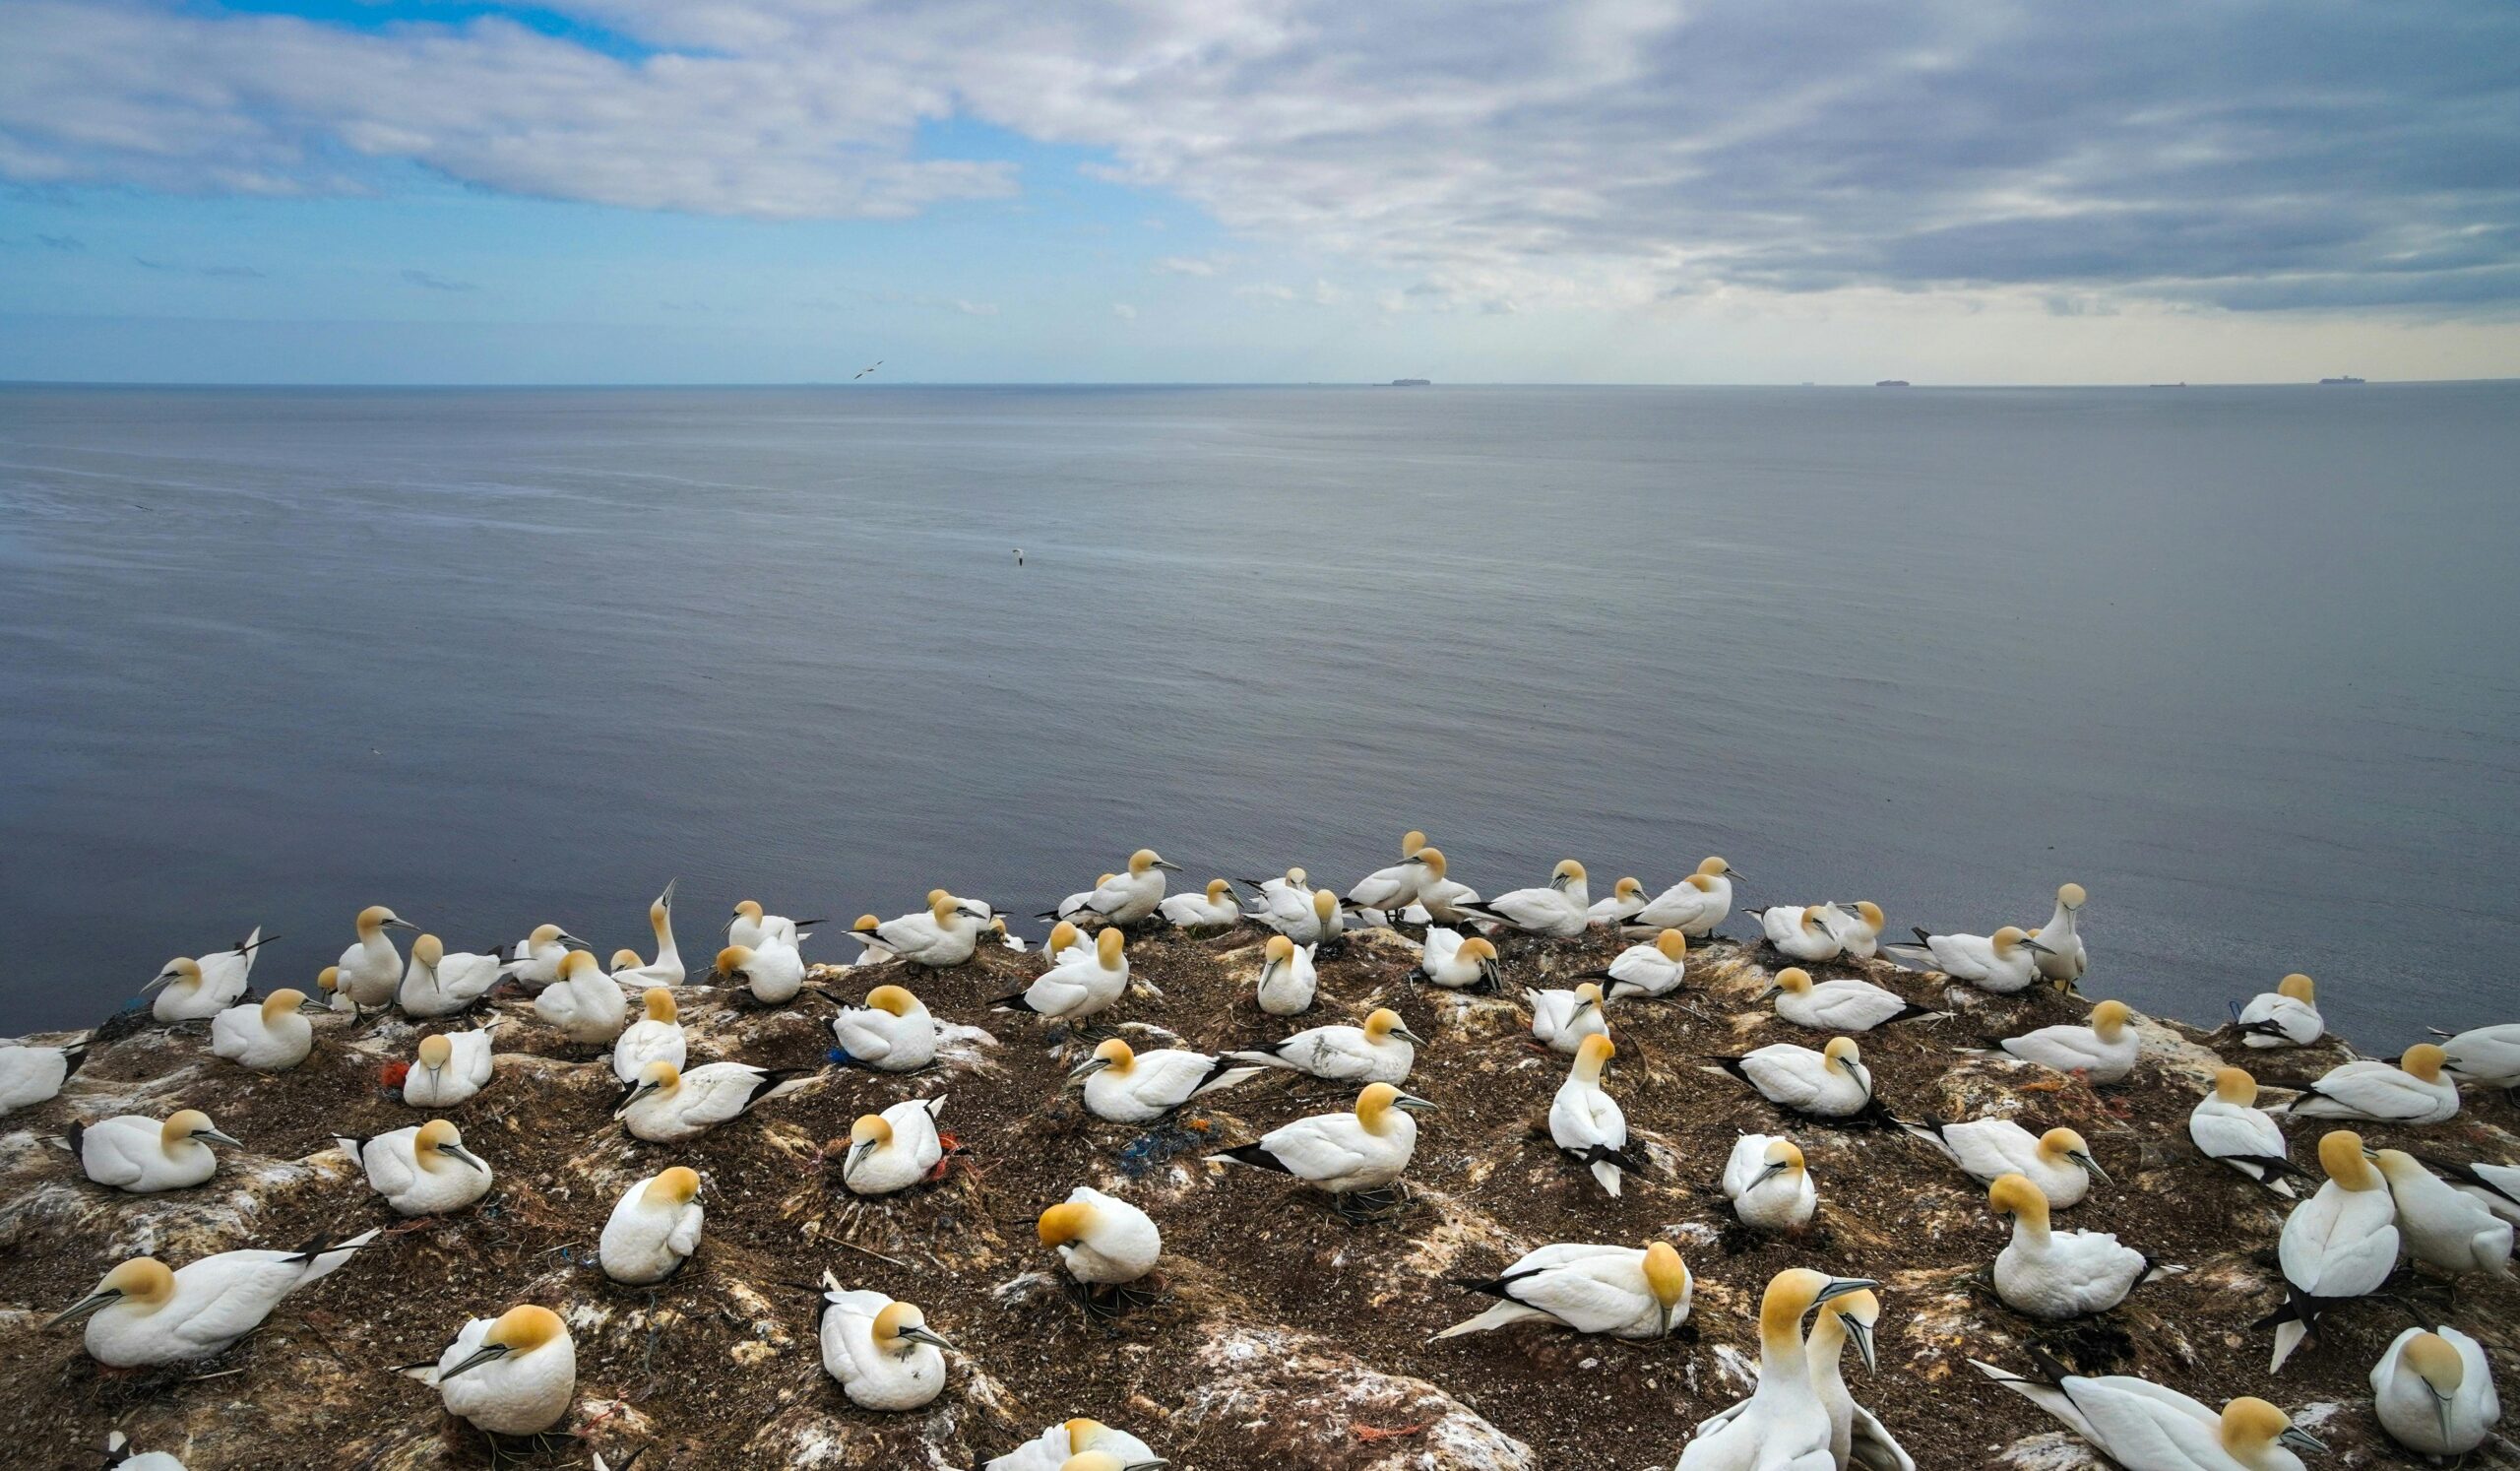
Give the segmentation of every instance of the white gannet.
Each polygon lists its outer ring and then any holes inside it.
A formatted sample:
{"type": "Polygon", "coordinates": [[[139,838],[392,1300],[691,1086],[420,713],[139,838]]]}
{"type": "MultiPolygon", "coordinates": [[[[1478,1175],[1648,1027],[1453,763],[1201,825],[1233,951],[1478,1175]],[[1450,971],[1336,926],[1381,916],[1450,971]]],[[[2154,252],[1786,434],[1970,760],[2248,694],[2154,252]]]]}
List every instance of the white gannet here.
{"type": "Polygon", "coordinates": [[[566,1419],[577,1383],[574,1342],[561,1316],[546,1308],[526,1304],[509,1310],[496,1318],[469,1319],[438,1360],[430,1379],[440,1391],[446,1410],[491,1435],[530,1436],[548,1431],[566,1419]]]}
{"type": "Polygon", "coordinates": [[[2051,1232],[2048,1201],[2038,1185],[2020,1174],[2006,1174],[1989,1185],[1988,1202],[1995,1215],[2012,1221],[2011,1239],[1993,1261],[1992,1282],[2000,1301],[2031,1317],[2052,1320],[2072,1319],[2116,1308],[2136,1286],[2168,1273],[2141,1251],[2120,1245],[2114,1235],[2085,1230],[2051,1232]]]}
{"type": "Polygon", "coordinates": [[[1130,971],[1122,936],[1117,927],[1106,927],[1097,937],[1091,951],[1073,947],[1057,956],[1055,963],[1024,991],[997,999],[993,1009],[1029,1011],[1046,1017],[1073,1021],[1099,1014],[1114,1004],[1126,990],[1130,971]]]}
{"type": "Polygon", "coordinates": [[[2323,1450],[2327,1447],[2269,1402],[2252,1397],[2235,1398],[2220,1415],[2186,1395],[2130,1375],[2085,1376],[2063,1372],[2063,1367],[2034,1348],[2042,1377],[2026,1377],[1974,1359],[1970,1361],[1980,1372],[2039,1406],[2126,1471],[2305,1471],[2294,1448],[2323,1450]]]}
{"type": "Polygon", "coordinates": [[[1649,898],[1640,880],[1629,876],[1616,879],[1611,897],[1593,902],[1588,908],[1588,919],[1591,924],[1617,926],[1644,908],[1649,898]]]}
{"type": "Polygon", "coordinates": [[[1832,933],[1845,955],[1864,959],[1876,958],[1879,950],[1879,937],[1886,924],[1886,916],[1879,906],[1869,901],[1859,901],[1853,906],[1853,914],[1833,908],[1825,911],[1832,933]]]}
{"type": "Polygon", "coordinates": [[[1680,929],[1690,940],[1703,940],[1730,915],[1733,898],[1732,884],[1741,875],[1720,857],[1704,859],[1693,873],[1661,893],[1624,922],[1624,927],[1633,930],[1680,929]]]}
{"type": "Polygon", "coordinates": [[[2132,1010],[2119,1000],[2104,999],[2092,1009],[2089,1024],[2058,1024],[2000,1041],[1999,1048],[2013,1056],[2082,1077],[2095,1086],[2120,1082],[2133,1068],[2140,1053],[2140,1038],[2131,1024],[2132,1010]]]}
{"type": "Polygon", "coordinates": [[[2395,1203],[2384,1179],[2366,1157],[2358,1133],[2336,1129],[2321,1138],[2317,1152],[2328,1179],[2312,1196],[2292,1208],[2279,1238],[2279,1260],[2288,1291],[2284,1308],[2254,1325],[2276,1330],[2269,1373],[2278,1372],[2325,1311],[2341,1301],[2372,1293],[2392,1274],[2402,1246],[2395,1203]]]}
{"type": "Polygon", "coordinates": [[[1819,1053],[1792,1044],[1773,1044],[1739,1056],[1719,1057],[1714,1060],[1726,1071],[1745,1081],[1770,1102],[1795,1113],[1820,1119],[1843,1119],[1861,1114],[1873,1106],[1870,1074],[1853,1038],[1835,1037],[1819,1053]]]}
{"type": "Polygon", "coordinates": [[[2046,948],[2017,927],[2006,926],[1989,936],[1959,934],[1930,934],[1918,927],[1919,944],[1882,944],[1880,951],[1909,969],[1936,971],[1991,993],[2012,994],[2027,989],[2038,977],[2037,963],[2046,948]]]}
{"type": "Polygon", "coordinates": [[[85,1059],[89,1045],[85,1040],[59,1047],[31,1046],[13,1042],[0,1046],[0,1116],[18,1109],[37,1106],[56,1097],[69,1076],[74,1073],[85,1059]]]}
{"type": "Polygon", "coordinates": [[[615,1206],[598,1239],[598,1265],[609,1279],[631,1285],[651,1285],[674,1276],[697,1250],[704,1225],[704,1211],[697,1198],[702,1181],[694,1170],[676,1165],[632,1184],[615,1206]]]}
{"type": "Polygon", "coordinates": [[[560,962],[553,982],[536,994],[533,1004],[536,1015],[579,1046],[611,1045],[623,1031],[627,1015],[627,1001],[620,986],[600,969],[595,955],[583,950],[570,950],[560,962]]]}
{"type": "Polygon", "coordinates": [[[901,986],[885,985],[870,990],[861,1008],[844,1008],[833,1017],[831,1028],[839,1046],[850,1060],[879,1070],[899,1072],[920,1069],[934,1061],[939,1030],[930,1012],[914,994],[901,986]]]}
{"type": "Polygon", "coordinates": [[[209,1019],[235,1002],[245,993],[256,951],[264,941],[259,926],[247,937],[232,948],[199,957],[170,960],[142,990],[157,991],[151,1013],[158,1021],[168,1023],[209,1019]]]}
{"type": "Polygon", "coordinates": [[[1216,1153],[1209,1157],[1290,1174],[1332,1195],[1346,1214],[1353,1214],[1347,1196],[1365,1193],[1378,1204],[1387,1188],[1397,1183],[1413,1157],[1418,1129],[1412,1114],[1435,1108],[1431,1102],[1404,1093],[1390,1084],[1373,1083],[1361,1090],[1352,1112],[1306,1117],[1271,1131],[1254,1143],[1216,1153]]]}
{"type": "Polygon", "coordinates": [[[1368,1014],[1362,1026],[1333,1025],[1304,1029],[1279,1042],[1228,1053],[1228,1057],[1291,1070],[1333,1081],[1404,1083],[1414,1065],[1416,1048],[1424,1044],[1408,1029],[1398,1013],[1383,1007],[1368,1014]]]}
{"type": "Polygon", "coordinates": [[[1106,1289],[1136,1282],[1155,1270],[1162,1248],[1161,1234],[1153,1221],[1140,1207],[1088,1186],[1077,1186],[1064,1202],[1050,1206],[1038,1217],[1037,1232],[1042,1247],[1055,1248],[1071,1277],[1100,1299],[1106,1289]]]}
{"type": "Polygon", "coordinates": [[[1166,1049],[1136,1053],[1118,1037],[1100,1042],[1092,1056],[1069,1074],[1069,1082],[1081,1084],[1086,1111],[1106,1121],[1134,1124],[1154,1121],[1199,1096],[1243,1082],[1263,1070],[1260,1066],[1191,1051],[1166,1049]]]}
{"type": "Polygon", "coordinates": [[[1551,1137],[1561,1153],[1585,1168],[1612,1198],[1621,1194],[1621,1171],[1635,1172],[1642,1168],[1626,1151],[1628,1133],[1622,1110],[1601,1085],[1604,1070],[1616,1052],[1610,1037],[1599,1034],[1583,1038],[1567,1076],[1553,1099],[1547,1117],[1551,1137]]]}
{"type": "Polygon", "coordinates": [[[374,1229],[335,1244],[319,1238],[299,1251],[249,1249],[217,1253],[172,1270],[152,1257],[126,1260],[105,1274],[93,1292],[50,1320],[49,1327],[88,1316],[83,1342],[90,1357],[110,1368],[138,1368],[204,1359],[220,1354],[256,1329],[285,1296],[334,1272],[380,1234],[374,1229]]]}
{"type": "Polygon", "coordinates": [[[1899,1123],[1906,1132],[1935,1147],[1981,1185],[1989,1185],[2005,1175],[2021,1175],[2041,1191],[2052,1209],[2068,1208],[2085,1198],[2093,1179],[2113,1183],[2078,1131],[2058,1126],[2036,1136],[2012,1119],[1984,1119],[1955,1122],[1899,1123]]]}
{"type": "Polygon", "coordinates": [[[1756,1133],[1738,1136],[1722,1173],[1719,1185],[1741,1223],[1756,1230],[1775,1232],[1798,1231],[1810,1221],[1816,1209],[1816,1188],[1800,1149],[1788,1137],[1756,1133]]]}
{"type": "Polygon", "coordinates": [[[1012,1452],[986,1461],[981,1471],[1066,1471],[1072,1457],[1094,1452],[1111,1456],[1114,1464],[1098,1471],[1149,1471],[1170,1464],[1141,1439],[1090,1419],[1078,1418],[1047,1428],[1040,1436],[1012,1452]]]}
{"type": "Polygon", "coordinates": [[[2082,886],[2068,881],[2057,888],[2054,908],[2048,922],[2029,934],[2045,949],[2035,952],[2039,974],[2061,989],[2069,989],[2087,971],[2087,948],[2078,928],[2078,915],[2088,898],[2082,886]]]}
{"type": "Polygon", "coordinates": [[[2445,1038],[2441,1045],[2445,1055],[2444,1068],[2462,1082],[2506,1089],[2520,1089],[2520,1023],[2506,1023],[2468,1030],[2445,1038]]]}
{"type": "Polygon", "coordinates": [[[943,1159],[944,1146],[935,1122],[947,1101],[941,1096],[909,1100],[891,1106],[878,1115],[861,1116],[853,1123],[842,1171],[844,1184],[853,1193],[866,1196],[897,1192],[929,1178],[943,1159]]]}
{"type": "Polygon", "coordinates": [[[500,960],[494,955],[445,951],[441,940],[434,934],[422,933],[413,940],[409,964],[395,997],[397,1005],[410,1017],[433,1018],[457,1014],[475,1004],[500,979],[500,960]]]}
{"type": "Polygon", "coordinates": [[[1298,944],[1317,945],[1336,938],[1344,932],[1345,923],[1336,895],[1328,889],[1314,889],[1287,908],[1273,907],[1266,912],[1250,916],[1298,944]]]}
{"type": "Polygon", "coordinates": [[[1768,943],[1789,958],[1814,963],[1836,959],[1844,949],[1830,921],[1844,916],[1832,905],[1804,907],[1777,906],[1745,913],[1758,920],[1768,943]]]}
{"type": "Polygon", "coordinates": [[[1677,1471],[1823,1471],[1834,1466],[1832,1420],[1813,1383],[1800,1323],[1813,1308],[1840,1297],[1879,1286],[1870,1280],[1834,1278],[1814,1270],[1796,1268],[1777,1273],[1763,1293],[1760,1313],[1760,1365],[1758,1382],[1748,1399],[1700,1424],[1677,1463],[1677,1471]]]}
{"type": "Polygon", "coordinates": [[[1387,919],[1417,903],[1418,890],[1428,870],[1419,856],[1426,846],[1426,834],[1413,829],[1402,838],[1402,863],[1370,872],[1348,892],[1346,899],[1348,908],[1387,919]]]}
{"type": "Polygon", "coordinates": [[[150,1193],[195,1186],[212,1178],[219,1166],[210,1142],[242,1148],[240,1141],[219,1130],[202,1111],[183,1108],[160,1120],[142,1115],[114,1116],[90,1124],[73,1123],[66,1132],[67,1143],[90,1181],[132,1193],[150,1193]]]}
{"type": "Polygon", "coordinates": [[[710,979],[715,984],[740,984],[762,1005],[780,1005],[791,1000],[801,991],[806,966],[795,945],[772,937],[759,948],[732,946],[722,949],[715,958],[710,979]]]}
{"type": "Polygon", "coordinates": [[[1535,1038],[1560,1053],[1574,1054],[1586,1037],[1606,1034],[1606,1000],[1600,984],[1586,980],[1571,990],[1525,990],[1523,996],[1532,1009],[1531,1029],[1535,1038]]]}
{"type": "Polygon", "coordinates": [[[2397,1064],[2371,1059],[2351,1060],[2330,1070],[2282,1107],[2284,1112],[2308,1117],[2413,1124],[2438,1123],[2455,1116],[2461,1106],[2455,1080],[2443,1075],[2444,1050],[2429,1043],[2408,1047],[2397,1064]]]}
{"type": "Polygon", "coordinates": [[[396,1213],[406,1216],[436,1216],[463,1208],[482,1198],[494,1181],[489,1165],[465,1147],[455,1123],[442,1118],[414,1126],[407,1126],[363,1139],[339,1135],[336,1141],[364,1172],[367,1183],[396,1213]]]}
{"type": "Polygon", "coordinates": [[[637,965],[635,953],[632,965],[625,967],[616,955],[613,965],[614,979],[622,985],[637,988],[682,986],[687,974],[676,945],[671,927],[671,906],[678,879],[669,882],[661,894],[649,907],[649,920],[657,948],[656,961],[637,965]]]}
{"type": "Polygon", "coordinates": [[[1263,879],[1244,879],[1245,883],[1258,893],[1259,911],[1245,918],[1255,918],[1281,908],[1291,915],[1308,903],[1312,889],[1307,870],[1299,865],[1288,867],[1282,876],[1263,879]]]}
{"type": "Polygon", "coordinates": [[[2480,1271],[2494,1277],[2510,1277],[2515,1228],[2479,1201],[2449,1185],[2403,1150],[2381,1149],[2372,1157],[2396,1203],[2396,1221],[2407,1255],[2451,1276],[2480,1271]]]}
{"type": "Polygon", "coordinates": [[[1693,1278],[1674,1247],[1659,1240],[1642,1248],[1590,1244],[1553,1244],[1526,1253],[1492,1279],[1455,1278],[1455,1286],[1500,1299],[1492,1308],[1431,1335],[1430,1342],[1529,1321],[1552,1322],[1579,1332],[1635,1340],[1663,1339],[1688,1319],[1693,1292],[1693,1278]]]}
{"type": "Polygon", "coordinates": [[[920,966],[938,969],[956,967],[968,962],[976,954],[979,935],[986,931],[993,917],[969,907],[947,891],[931,890],[925,910],[878,923],[871,930],[863,927],[852,928],[852,935],[874,948],[920,966]]]}
{"type": "Polygon", "coordinates": [[[562,963],[574,946],[586,947],[586,942],[578,939],[556,925],[546,923],[538,926],[505,955],[500,970],[501,975],[535,987],[549,985],[560,978],[562,963]]]}
{"type": "Polygon", "coordinates": [[[2505,1219],[2520,1224],[2520,1167],[2479,1161],[2467,1162],[2428,1158],[2424,1162],[2449,1179],[2453,1186],[2505,1219]]]}
{"type": "Polygon", "coordinates": [[[1060,921],[1053,925],[1039,952],[1049,964],[1054,965],[1069,959],[1083,960],[1093,956],[1099,941],[1087,938],[1082,930],[1072,922],[1060,921]]]}
{"type": "Polygon", "coordinates": [[[2369,1375],[2377,1418],[2390,1438],[2408,1448],[2434,1458],[2460,1457],[2482,1444],[2499,1419],[2500,1407],[2488,1359],[2477,1339],[2445,1323],[2434,1332],[2412,1326],[2400,1334],[2374,1365],[2369,1375]]]}
{"type": "Polygon", "coordinates": [[[1474,935],[1466,937],[1458,931],[1441,926],[1430,926],[1424,934],[1418,973],[1433,985],[1451,990],[1472,989],[1495,991],[1498,962],[1494,944],[1483,936],[1474,935]]]}
{"type": "Polygon", "coordinates": [[[356,1013],[359,1009],[348,991],[343,988],[340,966],[326,966],[317,974],[316,985],[319,992],[318,1005],[334,1013],[356,1013]]]}
{"type": "Polygon", "coordinates": [[[2190,1139],[2206,1158],[2217,1160],[2288,1199],[2295,1193],[2288,1177],[2305,1174],[2289,1161],[2286,1138],[2272,1116],[2254,1106],[2258,1085],[2246,1070],[2228,1066],[2217,1070],[2214,1090],[2198,1103],[2189,1118],[2190,1139]]]}
{"type": "Polygon", "coordinates": [[[405,973],[405,961],[386,932],[393,929],[417,930],[417,927],[402,919],[390,908],[382,905],[364,908],[355,919],[356,941],[342,953],[337,967],[339,991],[348,996],[354,1009],[380,1008],[392,1002],[405,973]]]}
{"type": "Polygon", "coordinates": [[[649,1142],[671,1143],[693,1138],[747,1112],[757,1104],[802,1087],[806,1079],[793,1069],[772,1069],[736,1062],[712,1062],[684,1071],[668,1061],[653,1060],[643,1066],[639,1080],[613,1113],[632,1136],[649,1142]]]}
{"type": "Polygon", "coordinates": [[[792,946],[800,945],[810,928],[822,922],[818,920],[797,921],[785,916],[766,914],[761,903],[746,898],[735,905],[724,932],[725,944],[757,949],[764,939],[777,938],[792,946]]]}
{"type": "Polygon", "coordinates": [[[492,1035],[502,1018],[492,1018],[476,1028],[461,1032],[423,1036],[416,1045],[416,1061],[408,1069],[403,1086],[404,1102],[416,1108],[453,1108],[477,1094],[491,1078],[493,1063],[492,1035]]]}
{"type": "Polygon", "coordinates": [[[1686,936],[1676,928],[1665,928],[1651,941],[1629,945],[1602,971],[1581,973],[1581,978],[1610,981],[1606,993],[1611,998],[1669,995],[1679,989],[1685,976],[1686,936]]]}
{"type": "Polygon", "coordinates": [[[1473,915],[1462,906],[1479,903],[1480,896],[1477,890],[1448,877],[1448,860],[1439,849],[1429,846],[1419,850],[1416,860],[1425,871],[1418,883],[1417,900],[1430,922],[1451,925],[1465,924],[1473,915]]]}
{"type": "Polygon", "coordinates": [[[1549,882],[1544,886],[1510,891],[1483,902],[1456,901],[1454,907],[1477,919],[1516,930],[1544,936],[1570,937],[1582,934],[1590,921],[1587,875],[1583,863],[1568,858],[1554,865],[1549,882]]]}
{"type": "Polygon", "coordinates": [[[310,1054],[314,1040],[311,1021],[298,1010],[308,999],[302,991],[283,987],[262,1001],[229,1007],[213,1017],[211,1037],[213,1055],[252,1070],[267,1072],[284,1071],[299,1065],[310,1054]]]}
{"type": "Polygon", "coordinates": [[[1228,880],[1215,877],[1208,882],[1203,893],[1188,893],[1168,896],[1160,903],[1159,910],[1167,922],[1179,928],[1230,927],[1244,919],[1244,913],[1228,880]]]}
{"type": "Polygon", "coordinates": [[[134,1452],[127,1437],[119,1431],[109,1432],[106,1439],[104,1465],[105,1471],[187,1471],[180,1458],[166,1452],[134,1452]]]}
{"type": "Polygon", "coordinates": [[[2314,982],[2306,975],[2296,973],[2285,976],[2273,991],[2260,993],[2243,1005],[2232,1002],[2232,1015],[2244,1047],[2262,1049],[2308,1046],[2324,1035],[2324,1020],[2316,1005],[2314,982]]]}
{"type": "Polygon", "coordinates": [[[1255,998],[1262,1012],[1285,1017],[1299,1014],[1311,1007],[1317,991],[1316,946],[1298,943],[1283,933],[1271,936],[1265,946],[1263,963],[1255,985],[1255,998]]]}
{"type": "Polygon", "coordinates": [[[1103,877],[1093,889],[1066,897],[1057,908],[1039,916],[1045,919],[1083,919],[1091,915],[1116,925],[1129,925],[1155,914],[1166,891],[1166,870],[1178,870],[1179,865],[1163,859],[1152,849],[1141,849],[1132,854],[1124,871],[1103,877]]]}
{"type": "Polygon", "coordinates": [[[1874,1414],[1855,1401],[1844,1381],[1841,1365],[1845,1343],[1853,1340],[1868,1373],[1878,1370],[1873,1332],[1881,1311],[1877,1297],[1868,1289],[1835,1298],[1819,1309],[1805,1344],[1814,1392],[1829,1414],[1831,1426],[1831,1456],[1834,1464],[1865,1471],[1916,1471],[1914,1460],[1874,1414]]]}
{"type": "Polygon", "coordinates": [[[853,1404],[870,1410],[895,1411],[916,1409],[932,1401],[943,1388],[946,1373],[941,1351],[952,1346],[925,1326],[925,1317],[918,1308],[871,1290],[845,1291],[828,1272],[817,1314],[817,1332],[823,1365],[853,1404]]]}
{"type": "Polygon", "coordinates": [[[1816,983],[1798,966],[1781,970],[1759,999],[1774,999],[1776,1015],[1789,1022],[1814,1031],[1864,1032],[1893,1022],[1941,1016],[1945,1013],[1909,1003],[1903,996],[1864,980],[1847,979],[1816,983]]]}

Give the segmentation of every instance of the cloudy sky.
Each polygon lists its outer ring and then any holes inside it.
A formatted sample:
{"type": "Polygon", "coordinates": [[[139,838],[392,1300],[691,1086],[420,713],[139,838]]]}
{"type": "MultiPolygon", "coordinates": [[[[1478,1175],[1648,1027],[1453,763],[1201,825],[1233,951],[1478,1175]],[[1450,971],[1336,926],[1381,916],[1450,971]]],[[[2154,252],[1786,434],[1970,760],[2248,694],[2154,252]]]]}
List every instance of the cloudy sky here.
{"type": "Polygon", "coordinates": [[[2078,382],[2520,376],[2520,8],[2505,0],[2185,0],[2098,5],[1961,0],[557,0],[536,7],[450,0],[9,0],[0,6],[0,377],[282,381],[784,381],[843,378],[872,360],[901,380],[1852,381],[2078,382]]]}

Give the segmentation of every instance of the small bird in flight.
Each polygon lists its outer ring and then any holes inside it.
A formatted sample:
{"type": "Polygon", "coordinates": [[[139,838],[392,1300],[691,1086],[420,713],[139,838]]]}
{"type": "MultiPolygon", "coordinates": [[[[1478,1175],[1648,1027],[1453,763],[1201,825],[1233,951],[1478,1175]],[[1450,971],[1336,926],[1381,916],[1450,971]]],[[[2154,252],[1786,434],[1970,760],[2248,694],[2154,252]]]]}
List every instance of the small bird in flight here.
{"type": "Polygon", "coordinates": [[[876,363],[867,366],[852,376],[852,381],[862,378],[873,372],[882,365],[883,360],[879,359],[876,363]]]}

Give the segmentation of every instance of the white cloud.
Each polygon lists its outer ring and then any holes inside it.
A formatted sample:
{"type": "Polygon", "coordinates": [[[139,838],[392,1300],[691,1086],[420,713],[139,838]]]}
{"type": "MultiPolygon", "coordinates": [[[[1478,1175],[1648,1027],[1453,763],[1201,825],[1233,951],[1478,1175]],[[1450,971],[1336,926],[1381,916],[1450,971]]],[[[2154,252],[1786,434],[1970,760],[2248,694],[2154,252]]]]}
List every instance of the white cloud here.
{"type": "Polygon", "coordinates": [[[1113,315],[1122,320],[1131,321],[1136,320],[1139,314],[1137,309],[1134,305],[1123,302],[1114,302],[1111,308],[1113,315]]]}
{"type": "Polygon", "coordinates": [[[1179,275],[1201,278],[1214,278],[1224,266],[1220,258],[1183,256],[1164,256],[1150,262],[1150,269],[1156,273],[1179,275]]]}

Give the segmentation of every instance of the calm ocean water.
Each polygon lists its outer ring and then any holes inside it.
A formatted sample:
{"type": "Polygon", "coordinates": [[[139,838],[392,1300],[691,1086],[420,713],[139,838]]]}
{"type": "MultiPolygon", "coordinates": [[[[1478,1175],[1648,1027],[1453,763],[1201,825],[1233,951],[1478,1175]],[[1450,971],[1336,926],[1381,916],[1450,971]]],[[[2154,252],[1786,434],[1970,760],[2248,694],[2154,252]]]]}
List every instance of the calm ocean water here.
{"type": "Polygon", "coordinates": [[[1031,912],[1151,843],[1203,878],[1300,863],[1346,882],[1420,825],[1488,892],[1540,880],[1561,855],[1659,886],[1719,851],[1755,878],[1755,902],[1874,898],[1903,929],[2040,922],[2060,879],[2087,884],[2093,990],[2201,1020],[2295,968],[2317,976],[2331,1023],[2371,1047],[2519,1014],[2520,385],[2315,390],[1009,389],[472,391],[0,390],[0,1032],[93,1021],[161,965],[263,926],[282,933],[255,979],[303,985],[346,943],[357,907],[386,901],[461,947],[485,947],[550,919],[605,947],[646,943],[643,902],[678,874],[685,953],[706,951],[737,896],[801,916],[906,912],[932,883],[1031,912]]]}

